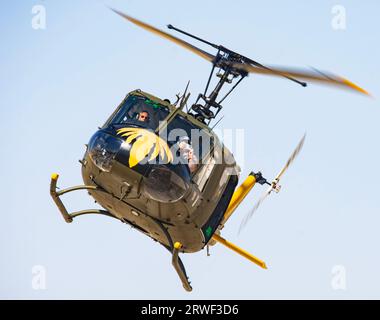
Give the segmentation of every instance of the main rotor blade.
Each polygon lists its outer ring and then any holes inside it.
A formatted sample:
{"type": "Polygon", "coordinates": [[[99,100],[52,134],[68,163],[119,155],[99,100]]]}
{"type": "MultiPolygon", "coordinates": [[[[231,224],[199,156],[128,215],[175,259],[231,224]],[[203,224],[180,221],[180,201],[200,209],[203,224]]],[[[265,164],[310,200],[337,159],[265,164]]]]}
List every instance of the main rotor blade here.
{"type": "Polygon", "coordinates": [[[210,62],[214,61],[214,56],[182,40],[167,33],[152,26],[134,18],[123,13],[117,10],[111,8],[112,12],[113,11],[122,17],[133,23],[138,26],[148,31],[160,36],[177,44],[185,48],[203,58],[210,62]]]}
{"type": "Polygon", "coordinates": [[[305,139],[306,137],[306,133],[305,133],[295,149],[289,158],[287,162],[283,168],[281,170],[276,177],[275,176],[274,182],[278,182],[279,180],[292,163],[297,156],[301,150],[304,144],[305,139]]]}
{"type": "Polygon", "coordinates": [[[256,210],[258,209],[261,204],[272,191],[273,190],[273,186],[271,185],[261,196],[255,205],[252,209],[252,210],[248,212],[242,221],[240,225],[238,233],[242,232],[241,231],[246,225],[253,215],[256,210]]]}
{"type": "Polygon", "coordinates": [[[368,95],[370,94],[364,89],[346,79],[330,73],[326,73],[315,69],[311,70],[301,69],[295,69],[279,67],[275,67],[263,68],[255,66],[245,63],[232,63],[232,66],[237,69],[243,70],[249,73],[253,73],[266,75],[270,75],[284,77],[292,77],[298,79],[309,81],[322,83],[323,84],[339,86],[343,88],[354,90],[363,94],[368,95]]]}

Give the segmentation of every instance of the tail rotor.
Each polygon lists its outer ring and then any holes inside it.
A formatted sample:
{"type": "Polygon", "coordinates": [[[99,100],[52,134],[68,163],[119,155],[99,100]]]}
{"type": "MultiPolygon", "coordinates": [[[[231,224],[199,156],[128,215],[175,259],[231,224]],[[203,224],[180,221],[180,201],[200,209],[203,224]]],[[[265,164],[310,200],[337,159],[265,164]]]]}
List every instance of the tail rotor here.
{"type": "Polygon", "coordinates": [[[279,183],[283,175],[293,162],[302,149],[306,136],[306,132],[301,139],[291,155],[283,168],[279,172],[276,177],[271,181],[273,182],[269,182],[264,178],[257,182],[261,184],[266,184],[270,186],[266,189],[257,202],[251,210],[247,214],[244,218],[239,228],[239,233],[247,224],[257,210],[263,202],[273,191],[277,193],[281,190],[281,186],[279,183]]]}

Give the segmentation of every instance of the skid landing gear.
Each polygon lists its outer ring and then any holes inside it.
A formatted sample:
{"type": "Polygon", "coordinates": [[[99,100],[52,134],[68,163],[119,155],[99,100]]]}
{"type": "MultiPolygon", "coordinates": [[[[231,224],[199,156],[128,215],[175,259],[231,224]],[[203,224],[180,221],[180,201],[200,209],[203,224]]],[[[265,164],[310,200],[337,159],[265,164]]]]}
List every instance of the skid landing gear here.
{"type": "Polygon", "coordinates": [[[64,189],[57,191],[57,183],[59,176],[58,174],[54,173],[51,177],[50,190],[50,194],[62,215],[64,219],[67,223],[71,223],[75,217],[82,215],[89,214],[97,214],[104,215],[120,220],[109,212],[105,210],[95,209],[83,210],[71,213],[69,213],[60,198],[64,194],[74,191],[81,190],[91,190],[104,191],[95,186],[81,185],[64,189]]]}
{"type": "MultiPolygon", "coordinates": [[[[116,217],[106,210],[94,209],[83,210],[70,213],[67,210],[60,197],[61,196],[67,193],[79,190],[89,190],[106,191],[96,186],[81,185],[64,189],[57,191],[57,183],[59,175],[55,173],[51,175],[50,190],[50,194],[55,203],[60,211],[62,216],[67,223],[71,223],[75,217],[82,215],[91,214],[98,214],[108,216],[116,219],[122,222],[126,222],[116,217]]],[[[189,292],[193,290],[186,274],[185,268],[179,256],[179,252],[182,247],[182,243],[178,242],[173,243],[170,237],[170,235],[166,234],[169,242],[172,247],[164,246],[172,253],[172,264],[178,275],[182,283],[185,290],[189,292]]],[[[153,220],[157,223],[159,222],[153,220]]]]}
{"type": "Polygon", "coordinates": [[[189,281],[183,264],[179,257],[179,251],[182,247],[182,244],[179,242],[175,242],[174,245],[172,255],[172,264],[174,268],[179,276],[185,290],[191,293],[192,289],[192,288],[189,281]]]}

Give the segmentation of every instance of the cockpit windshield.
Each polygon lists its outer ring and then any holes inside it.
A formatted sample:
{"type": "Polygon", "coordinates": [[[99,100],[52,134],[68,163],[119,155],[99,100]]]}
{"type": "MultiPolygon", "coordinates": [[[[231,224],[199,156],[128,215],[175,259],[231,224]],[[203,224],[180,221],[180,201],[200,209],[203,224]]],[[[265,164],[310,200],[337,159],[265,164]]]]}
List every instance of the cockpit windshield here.
{"type": "Polygon", "coordinates": [[[131,95],[124,101],[119,109],[109,122],[108,124],[116,125],[120,124],[133,124],[145,127],[154,130],[158,127],[160,121],[164,120],[169,113],[169,109],[166,107],[153,101],[146,97],[131,95]]]}
{"type": "Polygon", "coordinates": [[[152,149],[148,150],[147,158],[151,161],[162,160],[166,161],[166,158],[162,159],[164,153],[160,151],[160,155],[152,158],[149,158],[156,150],[161,150],[160,146],[165,149],[166,143],[171,156],[170,165],[183,164],[187,165],[179,167],[189,168],[189,174],[193,176],[204,163],[203,162],[210,153],[213,148],[213,138],[209,131],[199,126],[192,121],[185,115],[179,113],[178,109],[174,110],[174,114],[168,119],[170,111],[169,108],[150,99],[148,97],[132,94],[127,97],[106,123],[105,127],[112,129],[111,131],[119,130],[130,127],[138,127],[147,129],[150,131],[155,131],[160,127],[156,135],[162,140],[150,140],[147,142],[152,143],[152,149]],[[159,147],[153,148],[158,143],[159,147]]]}

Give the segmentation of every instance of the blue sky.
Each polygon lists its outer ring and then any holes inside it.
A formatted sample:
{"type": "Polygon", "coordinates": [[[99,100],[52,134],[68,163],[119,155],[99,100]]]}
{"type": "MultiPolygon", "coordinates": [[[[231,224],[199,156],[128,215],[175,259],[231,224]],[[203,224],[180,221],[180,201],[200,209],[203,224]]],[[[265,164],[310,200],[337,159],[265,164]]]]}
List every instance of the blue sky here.
{"type": "MultiPolygon", "coordinates": [[[[2,181],[1,185],[2,217],[0,224],[0,298],[32,298],[201,299],[324,298],[329,299],[380,298],[379,211],[379,102],[379,66],[378,19],[379,3],[375,1],[265,1],[194,1],[183,3],[171,0],[153,1],[17,1],[4,0],[0,23],[0,77],[1,153],[2,181]],[[312,66],[344,76],[369,90],[375,99],[352,93],[316,85],[303,88],[289,81],[252,75],[225,101],[220,128],[245,130],[245,149],[242,179],[252,170],[260,170],[269,178],[275,175],[305,131],[308,135],[303,151],[284,178],[282,192],[265,202],[245,230],[238,237],[237,232],[240,222],[264,189],[259,186],[251,193],[223,230],[225,237],[266,261],[269,269],[265,271],[218,245],[211,248],[211,256],[207,257],[205,251],[182,257],[195,290],[189,294],[184,291],[171,265],[170,255],[156,243],[122,224],[105,217],[80,217],[70,225],[64,223],[48,192],[51,172],[60,172],[60,186],[82,184],[78,160],[83,156],[84,145],[129,91],[140,88],[157,96],[172,98],[191,80],[190,89],[194,97],[203,89],[210,67],[207,62],[179,47],[131,25],[109,10],[107,4],[161,28],[170,23],[214,42],[228,47],[263,63],[303,67],[312,66]],[[41,4],[46,8],[46,30],[32,29],[32,7],[41,4]],[[331,24],[335,4],[346,8],[346,30],[334,30],[331,24]],[[46,272],[46,290],[33,290],[33,268],[40,264],[46,272]],[[342,266],[345,271],[346,289],[333,290],[334,266],[342,266]]],[[[93,207],[95,203],[84,193],[64,197],[71,210],[93,207]]]]}

